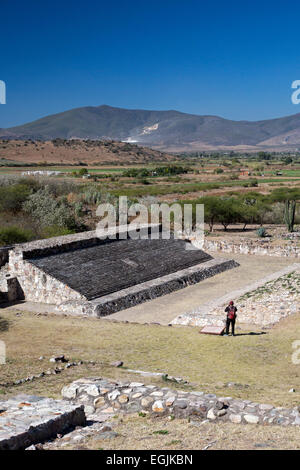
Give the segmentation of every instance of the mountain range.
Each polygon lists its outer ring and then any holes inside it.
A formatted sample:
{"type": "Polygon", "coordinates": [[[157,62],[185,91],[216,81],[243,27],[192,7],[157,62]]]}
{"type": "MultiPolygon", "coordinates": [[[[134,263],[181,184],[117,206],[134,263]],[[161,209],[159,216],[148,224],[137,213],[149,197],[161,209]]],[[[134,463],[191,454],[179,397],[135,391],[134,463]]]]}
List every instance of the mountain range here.
{"type": "Polygon", "coordinates": [[[70,139],[115,140],[156,148],[167,151],[193,151],[215,149],[246,149],[250,150],[261,149],[296,149],[300,144],[300,113],[289,116],[273,119],[257,121],[235,121],[216,116],[188,114],[173,110],[164,111],[123,109],[104,105],[94,107],[83,107],[48,116],[26,124],[10,128],[0,129],[0,139],[30,139],[51,140],[57,138],[70,139]]]}

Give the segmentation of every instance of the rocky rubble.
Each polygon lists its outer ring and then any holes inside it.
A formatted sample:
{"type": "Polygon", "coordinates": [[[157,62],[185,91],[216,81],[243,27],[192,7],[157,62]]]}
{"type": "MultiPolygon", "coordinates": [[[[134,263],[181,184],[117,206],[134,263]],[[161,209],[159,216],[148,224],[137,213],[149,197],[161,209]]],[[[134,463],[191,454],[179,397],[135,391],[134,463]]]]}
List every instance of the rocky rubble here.
{"type": "Polygon", "coordinates": [[[264,326],[277,323],[283,318],[300,311],[300,274],[295,273],[291,273],[272,282],[267,283],[263,286],[255,291],[246,294],[237,300],[239,307],[239,320],[248,323],[260,324],[264,326]]]}
{"type": "Polygon", "coordinates": [[[74,446],[74,444],[79,451],[84,446],[86,439],[91,437],[96,436],[103,439],[111,439],[117,436],[117,433],[113,429],[115,423],[109,422],[110,421],[105,422],[108,417],[103,417],[103,420],[98,422],[87,423],[87,426],[77,426],[74,431],[69,432],[64,435],[58,435],[57,438],[45,443],[41,446],[36,446],[31,450],[57,450],[62,449],[70,445],[74,446]]]}
{"type": "MultiPolygon", "coordinates": [[[[76,362],[70,362],[66,360],[64,356],[59,356],[57,357],[50,358],[49,362],[54,363],[66,363],[63,365],[56,365],[56,367],[52,369],[48,369],[39,373],[23,378],[13,381],[1,383],[0,384],[1,387],[6,387],[17,386],[27,382],[32,382],[38,379],[40,379],[48,375],[54,375],[59,374],[64,371],[72,367],[76,367],[84,364],[95,365],[95,361],[85,361],[81,360],[76,362]]],[[[43,360],[43,357],[40,357],[39,360],[43,360]]]]}

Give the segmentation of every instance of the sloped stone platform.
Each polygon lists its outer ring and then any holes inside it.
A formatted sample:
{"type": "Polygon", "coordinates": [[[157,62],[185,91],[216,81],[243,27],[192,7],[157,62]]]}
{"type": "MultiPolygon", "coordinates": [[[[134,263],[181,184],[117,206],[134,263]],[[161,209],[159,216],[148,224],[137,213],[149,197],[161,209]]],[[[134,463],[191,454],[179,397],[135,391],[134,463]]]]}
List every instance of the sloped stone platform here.
{"type": "Polygon", "coordinates": [[[220,259],[217,260],[213,259],[167,275],[115,292],[111,294],[94,299],[88,302],[83,300],[73,301],[72,300],[61,304],[57,307],[57,311],[72,315],[86,315],[98,317],[106,316],[127,308],[129,308],[144,302],[148,301],[194,284],[227,270],[239,266],[234,260],[220,259]]]}
{"type": "Polygon", "coordinates": [[[74,426],[82,426],[86,424],[86,419],[83,406],[79,404],[72,404],[64,400],[56,400],[41,397],[25,395],[20,395],[0,403],[0,450],[21,450],[55,436],[74,426]]]}
{"type": "Polygon", "coordinates": [[[234,260],[222,259],[215,259],[200,249],[191,249],[191,241],[173,238],[161,231],[161,226],[156,224],[146,224],[138,228],[140,238],[132,238],[131,233],[134,229],[129,226],[121,226],[114,229],[108,238],[103,233],[89,232],[44,240],[40,240],[20,245],[9,251],[8,271],[17,282],[18,286],[14,291],[20,293],[19,299],[27,301],[55,305],[57,311],[72,315],[86,315],[101,316],[110,314],[196,283],[239,265],[234,260]]]}
{"type": "Polygon", "coordinates": [[[66,284],[89,300],[116,292],[130,287],[189,267],[212,259],[212,257],[201,250],[185,250],[186,242],[183,240],[165,239],[153,240],[149,239],[143,240],[108,240],[104,243],[98,245],[71,251],[28,260],[31,263],[51,276],[66,284]]]}

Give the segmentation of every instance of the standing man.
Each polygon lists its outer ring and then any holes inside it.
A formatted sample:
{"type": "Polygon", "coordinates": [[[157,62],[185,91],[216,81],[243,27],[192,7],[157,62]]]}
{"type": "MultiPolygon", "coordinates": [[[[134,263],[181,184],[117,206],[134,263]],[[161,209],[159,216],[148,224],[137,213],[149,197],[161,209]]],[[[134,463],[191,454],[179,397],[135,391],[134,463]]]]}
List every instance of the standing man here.
{"type": "Polygon", "coordinates": [[[227,336],[229,335],[229,331],[230,325],[231,324],[232,337],[233,336],[235,336],[235,331],[234,333],[235,325],[237,308],[235,306],[233,301],[230,301],[228,306],[225,309],[226,314],[227,312],[226,325],[226,331],[225,336],[227,336]]]}

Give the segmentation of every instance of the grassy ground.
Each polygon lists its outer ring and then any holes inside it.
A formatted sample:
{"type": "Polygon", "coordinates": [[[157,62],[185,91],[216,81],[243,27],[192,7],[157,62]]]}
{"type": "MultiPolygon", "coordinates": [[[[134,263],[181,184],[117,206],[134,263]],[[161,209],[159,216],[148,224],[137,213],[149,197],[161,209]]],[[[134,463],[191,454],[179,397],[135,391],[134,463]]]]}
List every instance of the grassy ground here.
{"type": "MultiPolygon", "coordinates": [[[[235,425],[228,422],[218,426],[214,423],[206,423],[202,424],[184,419],[178,419],[171,421],[165,418],[155,419],[147,417],[131,416],[122,417],[118,416],[115,420],[114,430],[118,435],[110,439],[103,439],[95,437],[88,438],[82,443],[76,445],[75,449],[110,450],[200,450],[239,450],[257,450],[300,449],[299,434],[299,428],[285,428],[277,426],[235,425]]],[[[68,445],[64,449],[72,449],[72,445],[68,445]]]]}
{"type": "MultiPolygon", "coordinates": [[[[271,330],[264,331],[267,334],[249,334],[250,330],[237,330],[238,337],[219,337],[200,335],[197,328],[118,323],[105,320],[74,318],[51,315],[46,316],[3,309],[0,312],[0,339],[5,341],[7,350],[7,363],[0,366],[0,383],[15,380],[47,370],[51,365],[48,360],[53,354],[63,353],[71,360],[95,360],[97,365],[83,365],[69,369],[58,375],[46,376],[33,382],[9,388],[4,387],[0,388],[1,398],[22,392],[58,397],[62,386],[80,377],[87,376],[100,376],[125,379],[130,377],[137,380],[137,376],[129,375],[126,368],[118,369],[109,366],[111,361],[122,360],[127,368],[157,372],[158,371],[185,378],[192,384],[189,388],[215,393],[221,395],[237,397],[289,407],[299,405],[300,391],[300,366],[292,363],[293,341],[300,339],[300,314],[287,318],[271,330]],[[235,386],[228,388],[226,382],[236,382],[235,386]],[[291,387],[296,388],[296,393],[288,393],[291,387]],[[39,361],[39,356],[45,356],[44,361],[39,361]]],[[[166,384],[160,379],[143,379],[146,382],[166,384]]]]}
{"type": "MultiPolygon", "coordinates": [[[[282,170],[277,170],[281,172],[283,177],[287,177],[285,176],[292,177],[300,177],[300,170],[298,169],[286,169],[282,170]]],[[[267,174],[274,174],[274,170],[264,172],[267,174]]],[[[275,174],[277,177],[276,173],[275,171],[275,174]]]]}

